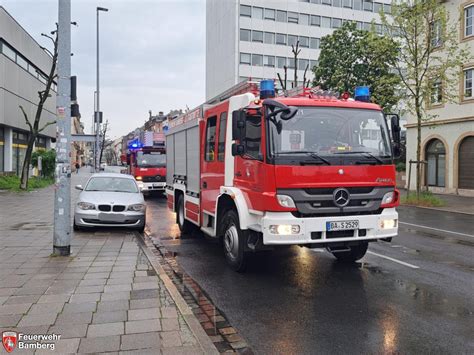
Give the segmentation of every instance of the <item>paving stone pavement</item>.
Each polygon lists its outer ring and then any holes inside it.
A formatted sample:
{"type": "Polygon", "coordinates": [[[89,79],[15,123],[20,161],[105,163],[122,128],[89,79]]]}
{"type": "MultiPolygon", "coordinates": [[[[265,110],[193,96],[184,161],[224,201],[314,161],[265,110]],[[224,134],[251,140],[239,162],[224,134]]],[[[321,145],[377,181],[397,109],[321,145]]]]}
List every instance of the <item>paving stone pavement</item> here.
{"type": "MultiPolygon", "coordinates": [[[[73,234],[71,249],[73,254],[69,257],[51,257],[52,247],[52,219],[54,191],[51,187],[29,193],[10,193],[0,192],[0,301],[0,332],[11,331],[27,334],[57,334],[62,336],[55,344],[55,350],[42,350],[35,353],[59,353],[134,352],[138,354],[152,353],[159,354],[187,353],[191,354],[202,353],[200,345],[166,288],[141,249],[134,233],[121,230],[93,230],[73,234]]],[[[72,185],[82,183],[89,174],[82,173],[73,176],[72,185]]],[[[14,353],[33,353],[35,352],[16,349],[14,353]]],[[[7,352],[0,346],[0,355],[7,352]]],[[[77,196],[77,192],[73,192],[73,199],[77,196]]]]}

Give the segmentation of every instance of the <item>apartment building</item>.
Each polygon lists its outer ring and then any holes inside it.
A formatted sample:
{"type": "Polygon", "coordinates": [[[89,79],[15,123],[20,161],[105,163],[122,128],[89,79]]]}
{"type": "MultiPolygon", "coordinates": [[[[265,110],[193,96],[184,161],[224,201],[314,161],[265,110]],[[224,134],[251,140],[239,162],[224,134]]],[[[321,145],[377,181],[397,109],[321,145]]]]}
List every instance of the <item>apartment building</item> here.
{"type": "Polygon", "coordinates": [[[283,77],[284,66],[288,67],[288,88],[294,77],[295,66],[291,44],[295,45],[298,40],[301,51],[296,64],[299,85],[303,82],[304,70],[308,67],[306,77],[307,81],[313,78],[311,68],[316,65],[320,51],[319,47],[321,38],[331,33],[346,21],[355,21],[359,29],[370,29],[373,20],[376,30],[381,32],[379,11],[383,11],[387,13],[391,11],[390,0],[370,1],[366,0],[206,0],[206,98],[210,99],[237,83],[250,78],[257,80],[264,79],[277,79],[277,72],[283,77]]]}
{"type": "MultiPolygon", "coordinates": [[[[456,77],[449,79],[458,82],[459,94],[455,103],[447,103],[442,96],[442,92],[437,88],[444,83],[438,82],[433,82],[432,94],[427,103],[427,107],[430,114],[436,116],[432,120],[422,123],[422,160],[427,162],[423,170],[423,179],[422,184],[432,191],[442,193],[449,193],[474,196],[474,62],[466,60],[456,77]]],[[[466,46],[470,53],[474,54],[474,1],[449,0],[444,3],[448,10],[450,20],[457,26],[460,45],[466,46]]],[[[416,160],[416,119],[408,116],[407,133],[407,167],[410,160],[416,160]]],[[[415,188],[415,176],[413,172],[411,189],[415,188]]],[[[440,50],[442,50],[442,42],[439,42],[440,50]]]]}

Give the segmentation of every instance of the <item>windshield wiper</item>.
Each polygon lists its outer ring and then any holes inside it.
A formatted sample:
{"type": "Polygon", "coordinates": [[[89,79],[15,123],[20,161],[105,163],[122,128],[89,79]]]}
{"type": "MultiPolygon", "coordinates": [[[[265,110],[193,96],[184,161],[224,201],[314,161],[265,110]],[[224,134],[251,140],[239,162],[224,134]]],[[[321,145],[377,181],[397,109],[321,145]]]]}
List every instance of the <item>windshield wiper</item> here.
{"type": "MultiPolygon", "coordinates": [[[[385,162],[378,157],[369,152],[365,151],[352,151],[350,152],[337,152],[332,154],[345,155],[350,155],[361,154],[365,154],[366,157],[370,157],[382,164],[385,162]]],[[[385,156],[383,157],[387,157],[389,156],[385,156]]]]}
{"type": "Polygon", "coordinates": [[[322,157],[315,152],[311,151],[284,151],[286,152],[281,152],[277,153],[277,157],[279,155],[284,155],[301,154],[305,154],[315,159],[319,159],[322,162],[328,165],[331,165],[331,163],[326,159],[322,157]]]}

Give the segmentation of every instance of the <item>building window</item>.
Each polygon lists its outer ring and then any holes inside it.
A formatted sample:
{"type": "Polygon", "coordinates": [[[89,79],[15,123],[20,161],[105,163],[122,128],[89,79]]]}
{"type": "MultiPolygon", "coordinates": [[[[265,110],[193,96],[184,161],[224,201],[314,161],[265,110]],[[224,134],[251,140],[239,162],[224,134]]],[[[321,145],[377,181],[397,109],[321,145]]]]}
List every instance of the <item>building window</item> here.
{"type": "Polygon", "coordinates": [[[262,66],[263,64],[263,56],[258,54],[252,54],[252,66],[262,66]]]}
{"type": "Polygon", "coordinates": [[[276,36],[276,44],[282,45],[286,45],[286,36],[285,34],[277,33],[276,36]]]}
{"type": "Polygon", "coordinates": [[[331,18],[329,17],[322,17],[321,20],[321,27],[326,28],[331,28],[331,18]]]}
{"type": "Polygon", "coordinates": [[[309,64],[309,60],[305,59],[298,59],[298,66],[299,70],[305,70],[306,68],[309,64]]]}
{"type": "Polygon", "coordinates": [[[371,25],[372,27],[371,23],[364,22],[362,25],[362,29],[368,31],[372,30],[371,29],[371,25]]]}
{"type": "Polygon", "coordinates": [[[2,127],[0,127],[0,172],[3,172],[4,170],[4,128],[2,127]]]}
{"type": "Polygon", "coordinates": [[[310,69],[312,69],[317,66],[318,66],[318,61],[316,60],[310,60],[310,69]]]}
{"type": "Polygon", "coordinates": [[[380,13],[382,11],[383,13],[383,4],[381,3],[375,2],[373,6],[373,11],[376,13],[380,13]]]}
{"type": "Polygon", "coordinates": [[[340,28],[342,25],[342,20],[337,18],[332,18],[332,22],[331,27],[334,28],[340,28]]]}
{"type": "Polygon", "coordinates": [[[276,20],[279,22],[287,22],[287,12],[285,11],[277,10],[276,15],[276,20]]]}
{"type": "Polygon", "coordinates": [[[215,161],[215,156],[216,126],[217,116],[213,116],[213,117],[208,118],[207,122],[205,152],[205,161],[211,162],[210,161],[215,161]]]}
{"type": "Polygon", "coordinates": [[[17,56],[17,61],[16,61],[19,66],[23,68],[23,69],[28,71],[28,62],[24,59],[18,55],[17,56]]]}
{"type": "Polygon", "coordinates": [[[363,0],[363,7],[364,11],[373,12],[373,2],[369,0],[363,0]]]}
{"type": "Polygon", "coordinates": [[[343,7],[348,8],[352,8],[352,0],[343,0],[343,7]]]}
{"type": "Polygon", "coordinates": [[[353,0],[353,9],[356,10],[362,10],[362,0],[353,0]]]}
{"type": "Polygon", "coordinates": [[[321,0],[321,4],[330,6],[332,5],[332,1],[330,0],[321,0]]]}
{"type": "Polygon", "coordinates": [[[470,5],[464,8],[464,35],[465,37],[472,36],[474,33],[474,5],[470,5]]]}
{"type": "Polygon", "coordinates": [[[2,53],[6,56],[13,61],[16,61],[16,54],[14,50],[13,50],[4,43],[2,43],[2,53]]]}
{"type": "Polygon", "coordinates": [[[310,41],[310,48],[315,49],[319,49],[320,43],[320,39],[318,38],[311,38],[310,41]]]}
{"type": "Polygon", "coordinates": [[[317,4],[321,4],[321,0],[309,0],[312,2],[310,3],[317,4]]]}
{"type": "Polygon", "coordinates": [[[251,55],[247,53],[240,53],[240,62],[241,64],[245,64],[250,65],[251,63],[251,55]]]}
{"type": "Polygon", "coordinates": [[[300,45],[300,46],[305,48],[309,48],[309,37],[301,36],[299,37],[300,45]]]}
{"type": "Polygon", "coordinates": [[[223,112],[220,116],[219,126],[218,147],[218,161],[224,161],[225,153],[225,142],[226,130],[227,116],[227,112],[223,112]]]}
{"type": "Polygon", "coordinates": [[[314,26],[320,26],[321,24],[321,17],[316,15],[311,15],[311,25],[314,26]]]}
{"type": "Polygon", "coordinates": [[[289,23],[293,23],[298,24],[299,20],[299,16],[298,13],[294,12],[288,12],[288,21],[289,23]]]}
{"type": "Polygon", "coordinates": [[[251,35],[251,31],[247,29],[240,29],[240,40],[243,41],[250,41],[251,35]]]}
{"type": "Polygon", "coordinates": [[[443,99],[442,86],[442,82],[441,78],[436,78],[431,81],[430,96],[430,104],[433,105],[437,105],[441,104],[443,99]]]}
{"type": "Polygon", "coordinates": [[[240,5],[240,16],[251,17],[251,13],[252,9],[251,6],[244,5],[240,5]]]}
{"type": "Polygon", "coordinates": [[[257,7],[253,7],[252,10],[252,17],[258,19],[263,19],[263,8],[257,7]]]}
{"type": "Polygon", "coordinates": [[[307,14],[299,14],[299,24],[307,26],[308,25],[310,25],[310,16],[307,14]]]}
{"type": "Polygon", "coordinates": [[[275,20],[275,10],[271,9],[265,9],[264,12],[264,18],[268,20],[275,20]]]}
{"type": "Polygon", "coordinates": [[[264,35],[264,43],[269,44],[275,44],[275,34],[270,32],[265,32],[264,35]]]}
{"type": "Polygon", "coordinates": [[[288,68],[290,69],[294,69],[295,67],[295,59],[293,58],[288,58],[287,62],[288,64],[288,68]]]}
{"type": "Polygon", "coordinates": [[[391,14],[391,4],[383,4],[383,9],[384,13],[389,14],[391,14]]]}
{"type": "Polygon", "coordinates": [[[426,155],[427,167],[426,182],[428,186],[445,187],[445,173],[446,155],[445,148],[443,142],[438,139],[432,139],[428,144],[426,148],[426,155]]]}
{"type": "Polygon", "coordinates": [[[288,40],[288,46],[296,45],[298,38],[297,36],[293,35],[289,35],[287,36],[288,40]]]}
{"type": "Polygon", "coordinates": [[[442,28],[441,23],[438,19],[430,24],[431,30],[431,45],[434,47],[440,47],[442,44],[442,28]]]}
{"type": "Polygon", "coordinates": [[[464,98],[470,99],[474,98],[473,76],[474,72],[474,68],[471,68],[464,70],[464,98]]]}
{"type": "Polygon", "coordinates": [[[263,43],[263,32],[261,31],[252,31],[252,42],[259,42],[263,43]]]}
{"type": "Polygon", "coordinates": [[[278,68],[284,68],[285,65],[286,67],[286,58],[284,57],[276,57],[277,67],[278,68]]]}
{"type": "Polygon", "coordinates": [[[273,56],[264,56],[263,61],[264,59],[263,65],[267,67],[275,67],[275,57],[273,56]]]}
{"type": "Polygon", "coordinates": [[[342,7],[342,1],[340,0],[333,0],[332,2],[332,6],[335,7],[342,7]]]}

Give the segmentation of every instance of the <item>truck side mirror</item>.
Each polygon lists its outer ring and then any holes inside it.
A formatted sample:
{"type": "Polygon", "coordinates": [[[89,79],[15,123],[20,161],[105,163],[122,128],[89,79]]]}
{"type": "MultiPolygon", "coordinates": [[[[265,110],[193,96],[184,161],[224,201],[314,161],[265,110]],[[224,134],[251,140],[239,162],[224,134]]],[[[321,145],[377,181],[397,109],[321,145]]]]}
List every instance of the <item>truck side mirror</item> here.
{"type": "Polygon", "coordinates": [[[246,112],[243,110],[237,110],[232,112],[232,139],[235,140],[241,141],[246,138],[245,137],[245,128],[246,112]]]}
{"type": "Polygon", "coordinates": [[[245,146],[241,144],[233,143],[232,146],[232,156],[240,156],[244,154],[245,152],[245,146]]]}
{"type": "Polygon", "coordinates": [[[127,154],[126,159],[127,165],[130,165],[130,154],[127,154]]]}
{"type": "Polygon", "coordinates": [[[394,158],[399,158],[401,154],[401,134],[400,119],[398,114],[388,114],[385,118],[390,118],[391,132],[393,142],[393,148],[394,158]]]}

